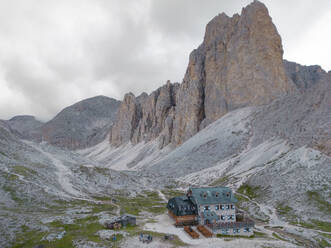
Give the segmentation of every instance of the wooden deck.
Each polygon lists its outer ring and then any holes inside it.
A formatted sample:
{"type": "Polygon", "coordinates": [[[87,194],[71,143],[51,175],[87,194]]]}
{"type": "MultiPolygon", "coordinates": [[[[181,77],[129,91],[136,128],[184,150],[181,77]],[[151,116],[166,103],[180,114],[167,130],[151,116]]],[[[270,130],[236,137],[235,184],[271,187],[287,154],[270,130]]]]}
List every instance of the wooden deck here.
{"type": "Polygon", "coordinates": [[[170,216],[176,221],[175,224],[176,227],[188,226],[192,225],[196,225],[198,224],[196,220],[196,215],[195,215],[177,216],[170,211],[168,211],[169,216],[170,216]]]}
{"type": "Polygon", "coordinates": [[[205,237],[209,238],[213,236],[213,233],[209,231],[206,227],[202,225],[198,225],[197,227],[198,231],[202,233],[205,237]]]}
{"type": "Polygon", "coordinates": [[[193,230],[191,226],[185,226],[184,229],[184,231],[190,235],[193,239],[197,239],[199,238],[199,234],[195,231],[193,230]]]}

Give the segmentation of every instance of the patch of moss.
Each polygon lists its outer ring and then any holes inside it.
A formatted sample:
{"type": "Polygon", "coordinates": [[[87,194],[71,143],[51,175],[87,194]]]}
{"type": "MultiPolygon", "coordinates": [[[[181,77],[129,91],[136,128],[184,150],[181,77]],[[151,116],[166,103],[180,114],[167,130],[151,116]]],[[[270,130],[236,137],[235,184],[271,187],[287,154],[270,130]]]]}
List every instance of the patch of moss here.
{"type": "Polygon", "coordinates": [[[31,175],[37,175],[37,172],[27,167],[20,165],[16,165],[12,167],[14,173],[27,177],[31,175]]]}
{"type": "Polygon", "coordinates": [[[319,192],[313,191],[307,191],[306,193],[308,197],[310,200],[315,202],[321,210],[328,213],[329,214],[331,214],[331,204],[323,198],[319,192]]]}
{"type": "Polygon", "coordinates": [[[287,240],[279,236],[277,233],[273,232],[272,235],[274,237],[277,239],[287,242],[287,240]]]}
{"type": "Polygon", "coordinates": [[[160,214],[166,211],[166,205],[156,192],[144,192],[144,194],[141,194],[133,198],[124,197],[122,196],[117,198],[119,202],[118,204],[121,206],[121,214],[126,213],[135,215],[139,215],[141,211],[145,211],[150,212],[156,214],[160,214]]]}
{"type": "Polygon", "coordinates": [[[318,240],[318,243],[319,247],[323,248],[327,248],[331,247],[331,244],[327,241],[325,239],[322,239],[318,240]]]}
{"type": "Polygon", "coordinates": [[[310,220],[311,222],[312,223],[302,222],[304,221],[295,222],[291,222],[291,224],[298,225],[302,227],[308,228],[311,229],[315,229],[328,232],[331,232],[331,222],[327,222],[316,220],[312,219],[314,220],[310,220]]]}
{"type": "Polygon", "coordinates": [[[232,239],[238,238],[251,239],[252,239],[256,236],[254,235],[249,236],[239,235],[228,235],[220,234],[216,234],[216,237],[219,238],[231,238],[231,239],[226,241],[230,241],[232,239]]]}
{"type": "Polygon", "coordinates": [[[254,236],[257,237],[264,237],[267,235],[265,233],[257,231],[254,231],[254,236]]]}
{"type": "Polygon", "coordinates": [[[260,188],[259,186],[254,187],[247,184],[245,184],[241,185],[238,189],[237,192],[247,196],[251,199],[255,199],[259,197],[259,193],[258,192],[260,188]]]}
{"type": "Polygon", "coordinates": [[[45,232],[41,232],[33,230],[25,229],[24,229],[22,234],[17,236],[18,237],[15,242],[12,246],[12,248],[32,248],[34,247],[41,242],[42,238],[47,234],[45,232]]]}
{"type": "Polygon", "coordinates": [[[162,193],[167,197],[165,198],[170,199],[174,197],[180,196],[186,193],[182,192],[184,191],[181,191],[173,189],[164,189],[163,191],[162,189],[162,193]]]}
{"type": "Polygon", "coordinates": [[[288,206],[283,203],[279,203],[276,207],[277,213],[284,216],[288,216],[293,210],[292,208],[288,206]]]}
{"type": "Polygon", "coordinates": [[[219,178],[214,181],[209,185],[211,186],[227,186],[225,185],[229,182],[229,178],[228,176],[224,176],[224,177],[219,178]]]}
{"type": "Polygon", "coordinates": [[[320,235],[325,236],[323,237],[327,237],[326,238],[331,240],[331,234],[324,233],[320,233],[320,235]]]}
{"type": "Polygon", "coordinates": [[[3,157],[8,157],[4,152],[0,151],[0,155],[5,156],[3,157]]]}
{"type": "Polygon", "coordinates": [[[3,186],[2,189],[10,194],[11,199],[15,201],[17,204],[21,205],[25,203],[25,200],[17,194],[17,190],[11,187],[11,186],[7,184],[3,186]]]}

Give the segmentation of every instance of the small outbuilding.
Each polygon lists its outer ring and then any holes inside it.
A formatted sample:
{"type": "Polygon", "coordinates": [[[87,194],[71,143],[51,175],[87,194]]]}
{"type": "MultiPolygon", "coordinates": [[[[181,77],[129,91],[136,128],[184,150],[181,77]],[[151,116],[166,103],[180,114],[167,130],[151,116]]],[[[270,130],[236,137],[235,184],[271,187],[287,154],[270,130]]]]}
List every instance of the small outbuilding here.
{"type": "Polygon", "coordinates": [[[124,215],[116,217],[115,217],[108,222],[106,222],[105,226],[110,229],[120,229],[121,227],[125,227],[128,225],[136,225],[136,216],[128,214],[124,214],[124,215]]]}

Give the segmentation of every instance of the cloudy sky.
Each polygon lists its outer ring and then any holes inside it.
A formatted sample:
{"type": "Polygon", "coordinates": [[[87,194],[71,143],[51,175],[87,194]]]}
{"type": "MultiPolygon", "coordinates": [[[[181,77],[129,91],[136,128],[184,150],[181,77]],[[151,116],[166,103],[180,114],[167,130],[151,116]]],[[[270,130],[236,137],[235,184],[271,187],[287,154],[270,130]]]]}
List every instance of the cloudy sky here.
{"type": "MultiPolygon", "coordinates": [[[[206,23],[221,11],[231,16],[235,13],[240,12],[242,7],[248,4],[252,0],[97,0],[0,0],[0,119],[6,119],[19,114],[32,114],[45,121],[50,119],[63,108],[85,98],[97,95],[104,95],[120,99],[129,91],[139,95],[142,91],[150,92],[163,84],[169,79],[173,82],[181,82],[187,65],[189,52],[201,43],[206,23]]],[[[331,22],[331,0],[264,0],[275,23],[282,37],[285,52],[284,58],[304,64],[319,64],[326,70],[331,70],[331,33],[328,29],[331,22]]]]}

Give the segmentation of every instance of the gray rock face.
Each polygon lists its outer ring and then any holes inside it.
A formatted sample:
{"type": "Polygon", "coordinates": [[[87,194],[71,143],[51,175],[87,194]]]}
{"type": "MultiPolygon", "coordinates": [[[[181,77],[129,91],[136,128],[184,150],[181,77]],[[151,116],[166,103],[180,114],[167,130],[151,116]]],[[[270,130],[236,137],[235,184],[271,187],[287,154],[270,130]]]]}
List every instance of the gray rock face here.
{"type": "Polygon", "coordinates": [[[298,147],[306,145],[320,151],[329,156],[331,155],[331,78],[329,77],[305,90],[304,93],[287,96],[275,101],[271,104],[262,107],[255,117],[255,120],[252,125],[255,133],[253,144],[257,145],[258,144],[273,137],[280,137],[290,141],[294,145],[298,147]]]}
{"type": "Polygon", "coordinates": [[[116,122],[112,129],[111,138],[111,143],[116,146],[117,146],[130,141],[135,144],[146,140],[146,142],[159,137],[159,143],[160,147],[163,147],[171,142],[172,131],[173,127],[173,121],[176,103],[176,93],[180,84],[171,84],[169,80],[167,84],[148,95],[144,93],[136,98],[132,93],[126,94],[122,103],[119,109],[118,117],[116,122]]]}
{"type": "Polygon", "coordinates": [[[280,37],[269,15],[266,7],[259,1],[255,1],[242,10],[241,15],[237,14],[230,18],[223,13],[215,17],[207,26],[203,43],[191,53],[188,68],[178,96],[180,100],[176,111],[174,143],[179,145],[208,124],[216,120],[229,111],[242,107],[266,104],[279,97],[293,90],[293,86],[286,76],[282,60],[283,51],[280,37]]]}
{"type": "Polygon", "coordinates": [[[40,128],[44,123],[40,121],[36,120],[37,119],[33,116],[25,115],[19,115],[21,116],[16,116],[7,121],[8,124],[13,131],[21,138],[31,140],[40,140],[41,138],[40,128]]]}
{"type": "Polygon", "coordinates": [[[327,75],[327,74],[321,67],[317,65],[309,66],[303,66],[294,62],[289,62],[291,61],[284,60],[284,64],[286,72],[288,76],[294,83],[298,89],[302,92],[313,86],[321,81],[326,79],[327,75]]]}
{"type": "Polygon", "coordinates": [[[266,104],[287,93],[293,91],[295,87],[286,74],[283,63],[283,51],[280,37],[269,15],[266,7],[259,1],[255,1],[243,9],[241,15],[236,14],[232,17],[228,17],[224,13],[217,16],[207,25],[203,43],[191,53],[187,70],[183,82],[180,87],[171,93],[171,86],[165,86],[154,92],[139,105],[132,95],[129,100],[125,98],[117,123],[113,129],[111,144],[120,145],[130,140],[135,143],[152,139],[161,134],[160,143],[161,148],[170,142],[178,146],[207,125],[216,120],[228,112],[241,107],[266,104]],[[124,126],[124,130],[119,129],[124,126]]]}
{"type": "Polygon", "coordinates": [[[104,140],[110,129],[116,117],[120,102],[114,99],[103,96],[98,96],[96,97],[90,98],[77,103],[64,109],[53,119],[42,126],[42,140],[59,147],[70,149],[79,149],[94,145],[104,140]]]}

